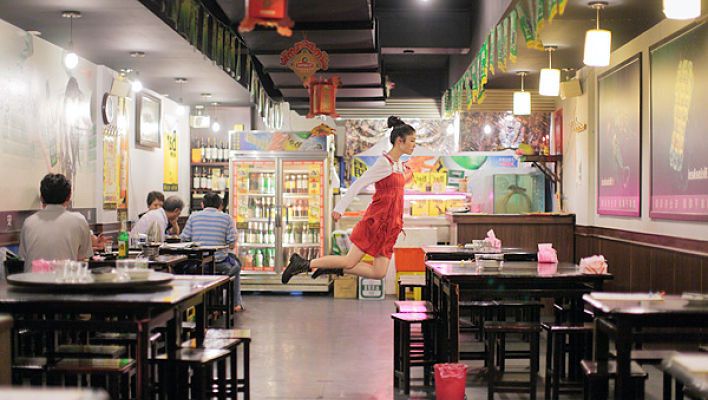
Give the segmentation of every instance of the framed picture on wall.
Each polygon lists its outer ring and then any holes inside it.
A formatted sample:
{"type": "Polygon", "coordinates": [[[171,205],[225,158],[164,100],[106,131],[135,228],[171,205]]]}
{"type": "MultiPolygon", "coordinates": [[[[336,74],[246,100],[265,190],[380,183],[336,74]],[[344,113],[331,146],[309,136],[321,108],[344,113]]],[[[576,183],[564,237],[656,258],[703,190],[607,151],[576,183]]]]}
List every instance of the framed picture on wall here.
{"type": "Polygon", "coordinates": [[[159,148],[161,145],[160,133],[161,113],[161,99],[147,93],[141,92],[136,95],[136,114],[137,118],[136,125],[136,146],[159,148]]]}
{"type": "Polygon", "coordinates": [[[650,218],[682,220],[708,221],[708,143],[705,127],[708,126],[708,114],[705,109],[708,101],[708,53],[708,25],[705,21],[697,25],[693,25],[650,48],[651,82],[651,195],[650,218]]]}
{"type": "Polygon", "coordinates": [[[641,56],[640,53],[598,77],[598,168],[597,191],[597,213],[601,215],[611,215],[639,217],[641,213],[641,56]]]}

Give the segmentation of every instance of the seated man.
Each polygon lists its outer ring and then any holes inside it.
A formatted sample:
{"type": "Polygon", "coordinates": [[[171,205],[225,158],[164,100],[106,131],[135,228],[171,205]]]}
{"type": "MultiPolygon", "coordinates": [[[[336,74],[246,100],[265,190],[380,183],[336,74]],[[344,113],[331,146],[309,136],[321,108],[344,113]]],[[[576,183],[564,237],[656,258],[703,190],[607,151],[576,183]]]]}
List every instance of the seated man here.
{"type": "MultiPolygon", "coordinates": [[[[222,205],[222,199],[218,194],[211,192],[205,194],[202,203],[204,210],[190,214],[181,236],[182,241],[195,241],[204,246],[227,246],[231,249],[235,247],[236,235],[233,219],[219,209],[222,205]]],[[[223,249],[215,253],[215,272],[221,274],[227,274],[235,277],[234,286],[234,300],[235,306],[234,311],[238,312],[243,310],[240,288],[240,273],[241,265],[235,255],[223,249]]]]}
{"type": "Polygon", "coordinates": [[[25,261],[25,271],[30,272],[32,261],[37,259],[54,260],[83,260],[93,256],[92,243],[92,237],[87,221],[81,213],[67,211],[71,198],[71,184],[64,175],[50,173],[43,178],[40,185],[41,202],[43,208],[25,220],[21,230],[19,254],[25,261]]]}
{"type": "Polygon", "coordinates": [[[177,196],[174,195],[167,198],[161,208],[151,210],[144,214],[137,222],[131,231],[131,235],[145,234],[147,235],[153,223],[156,224],[158,231],[157,241],[161,242],[164,241],[164,235],[170,224],[174,227],[178,225],[177,221],[182,211],[184,204],[182,200],[177,196]]]}

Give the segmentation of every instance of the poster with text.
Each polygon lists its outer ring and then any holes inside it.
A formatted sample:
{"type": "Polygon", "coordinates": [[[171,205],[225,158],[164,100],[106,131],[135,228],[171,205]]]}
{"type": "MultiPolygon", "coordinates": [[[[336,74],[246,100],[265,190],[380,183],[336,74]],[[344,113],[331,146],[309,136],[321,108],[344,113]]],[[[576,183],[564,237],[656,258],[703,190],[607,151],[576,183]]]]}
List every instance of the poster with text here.
{"type": "Polygon", "coordinates": [[[639,217],[641,212],[641,56],[638,55],[598,78],[598,173],[597,196],[597,213],[603,215],[613,215],[639,217]]]}
{"type": "Polygon", "coordinates": [[[163,161],[163,191],[168,192],[174,192],[178,191],[179,166],[178,147],[178,136],[176,130],[164,132],[163,161]]]}
{"type": "Polygon", "coordinates": [[[650,214],[651,218],[704,221],[708,221],[708,135],[706,131],[708,116],[706,109],[708,102],[708,75],[708,25],[704,22],[650,48],[651,80],[651,199],[650,214]]]}

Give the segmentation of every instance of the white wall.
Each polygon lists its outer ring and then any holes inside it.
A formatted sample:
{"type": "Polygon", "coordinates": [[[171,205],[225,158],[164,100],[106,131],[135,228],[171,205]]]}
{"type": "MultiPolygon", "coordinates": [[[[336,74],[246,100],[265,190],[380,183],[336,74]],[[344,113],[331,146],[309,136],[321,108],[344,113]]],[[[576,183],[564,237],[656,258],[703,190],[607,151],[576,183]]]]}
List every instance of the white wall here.
{"type": "Polygon", "coordinates": [[[613,52],[610,66],[596,69],[585,67],[578,72],[585,93],[581,96],[560,101],[564,114],[564,195],[566,211],[575,212],[577,216],[577,224],[610,228],[703,240],[708,239],[708,223],[661,220],[652,220],[649,216],[649,208],[651,173],[650,162],[651,151],[650,81],[649,47],[687,26],[691,22],[669,20],[665,20],[613,52]],[[611,69],[642,51],[642,152],[641,156],[642,168],[642,207],[641,218],[601,216],[596,213],[597,163],[596,108],[596,76],[611,69]],[[576,134],[569,125],[576,117],[579,122],[588,124],[588,130],[576,134]]]}

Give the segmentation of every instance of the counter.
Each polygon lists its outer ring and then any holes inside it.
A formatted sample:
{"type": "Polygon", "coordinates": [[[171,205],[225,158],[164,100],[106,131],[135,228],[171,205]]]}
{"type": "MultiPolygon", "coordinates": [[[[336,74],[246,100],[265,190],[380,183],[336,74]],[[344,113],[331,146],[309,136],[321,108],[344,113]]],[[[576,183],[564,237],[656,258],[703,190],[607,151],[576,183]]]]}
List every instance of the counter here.
{"type": "Polygon", "coordinates": [[[574,241],[575,221],[575,214],[535,214],[531,215],[517,214],[449,214],[445,216],[451,224],[451,244],[464,244],[476,239],[484,239],[488,230],[492,228],[504,247],[518,247],[526,249],[537,249],[537,243],[552,243],[558,254],[559,262],[575,262],[575,245],[574,241]]]}

